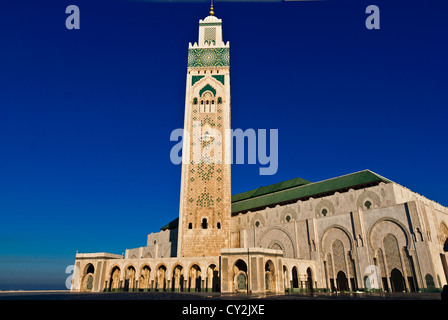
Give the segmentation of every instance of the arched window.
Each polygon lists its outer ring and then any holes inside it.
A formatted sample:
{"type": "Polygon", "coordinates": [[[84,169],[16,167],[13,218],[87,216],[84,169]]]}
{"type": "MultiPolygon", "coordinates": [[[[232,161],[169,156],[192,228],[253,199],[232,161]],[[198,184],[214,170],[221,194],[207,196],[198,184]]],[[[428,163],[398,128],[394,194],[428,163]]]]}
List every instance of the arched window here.
{"type": "Polygon", "coordinates": [[[87,269],[86,274],[90,273],[94,274],[94,266],[91,264],[90,263],[87,269]]]}
{"type": "Polygon", "coordinates": [[[204,112],[205,111],[204,100],[201,99],[200,104],[201,105],[199,109],[199,112],[204,112]]]}
{"type": "Polygon", "coordinates": [[[221,229],[221,224],[219,221],[217,224],[217,229],[221,229]]]}
{"type": "Polygon", "coordinates": [[[368,199],[364,204],[367,209],[370,209],[372,205],[372,204],[368,199]]]}
{"type": "Polygon", "coordinates": [[[207,219],[205,218],[203,219],[202,220],[202,229],[207,229],[207,219]]]}
{"type": "Polygon", "coordinates": [[[196,98],[193,99],[193,104],[196,105],[198,104],[198,99],[196,98]]]}
{"type": "Polygon", "coordinates": [[[191,221],[188,225],[188,229],[192,229],[192,224],[191,221]]]}
{"type": "Polygon", "coordinates": [[[213,87],[208,84],[202,88],[199,93],[201,101],[201,105],[200,112],[210,113],[211,112],[216,112],[215,107],[215,101],[216,91],[213,87]]]}

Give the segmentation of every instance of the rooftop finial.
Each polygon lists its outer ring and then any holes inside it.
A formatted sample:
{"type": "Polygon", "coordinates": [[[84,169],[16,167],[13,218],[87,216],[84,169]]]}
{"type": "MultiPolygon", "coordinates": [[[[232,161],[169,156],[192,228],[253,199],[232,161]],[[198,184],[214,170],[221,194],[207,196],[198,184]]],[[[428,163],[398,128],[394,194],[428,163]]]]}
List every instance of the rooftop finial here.
{"type": "Polygon", "coordinates": [[[210,16],[214,16],[213,5],[213,0],[211,0],[211,5],[209,14],[210,16]]]}

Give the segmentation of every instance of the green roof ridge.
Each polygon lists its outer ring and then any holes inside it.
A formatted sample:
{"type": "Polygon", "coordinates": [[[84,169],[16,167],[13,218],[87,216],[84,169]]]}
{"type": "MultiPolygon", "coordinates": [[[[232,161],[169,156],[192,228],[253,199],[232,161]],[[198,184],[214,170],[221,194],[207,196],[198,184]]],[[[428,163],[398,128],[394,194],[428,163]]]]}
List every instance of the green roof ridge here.
{"type": "Polygon", "coordinates": [[[299,186],[266,194],[255,196],[256,191],[251,198],[247,198],[235,201],[232,201],[232,213],[247,211],[251,209],[268,206],[274,204],[286,201],[303,198],[310,197],[314,195],[318,195],[324,193],[352,187],[364,184],[376,182],[384,182],[388,183],[393,182],[369,170],[364,170],[357,172],[313,183],[306,184],[299,186]]]}
{"type": "Polygon", "coordinates": [[[300,186],[311,183],[310,181],[300,178],[291,179],[276,183],[266,186],[262,186],[252,190],[237,194],[232,196],[232,202],[236,202],[259,196],[284,190],[300,186]]]}
{"type": "Polygon", "coordinates": [[[177,217],[177,218],[173,220],[164,226],[160,228],[160,230],[173,229],[179,228],[178,227],[179,217],[177,217]]]}

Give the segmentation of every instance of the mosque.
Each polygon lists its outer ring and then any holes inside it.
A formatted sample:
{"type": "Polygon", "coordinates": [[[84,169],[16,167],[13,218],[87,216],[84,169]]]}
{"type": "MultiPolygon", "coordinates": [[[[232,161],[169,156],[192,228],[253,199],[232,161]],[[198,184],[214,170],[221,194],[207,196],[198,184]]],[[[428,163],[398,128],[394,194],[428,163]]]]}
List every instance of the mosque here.
{"type": "Polygon", "coordinates": [[[447,253],[442,250],[448,238],[448,208],[443,206],[373,172],[366,170],[316,182],[296,178],[231,196],[231,166],[227,160],[231,155],[231,142],[221,138],[230,127],[230,66],[229,43],[222,40],[222,20],[215,17],[212,6],[209,16],[199,22],[199,41],[189,45],[186,87],[184,130],[191,132],[197,130],[200,134],[183,140],[183,154],[179,217],[162,227],[160,232],[148,234],[146,246],[126,250],[124,256],[110,253],[77,253],[71,290],[86,292],[131,291],[158,291],[191,292],[214,291],[225,292],[280,293],[318,290],[329,291],[351,291],[373,289],[391,292],[414,292],[441,289],[448,281],[447,253]]]}

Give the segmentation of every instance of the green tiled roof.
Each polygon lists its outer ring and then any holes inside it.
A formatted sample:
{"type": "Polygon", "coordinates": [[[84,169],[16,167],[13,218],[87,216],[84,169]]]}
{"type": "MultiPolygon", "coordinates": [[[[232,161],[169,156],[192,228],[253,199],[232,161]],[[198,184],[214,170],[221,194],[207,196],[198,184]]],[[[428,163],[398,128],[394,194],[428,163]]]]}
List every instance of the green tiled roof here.
{"type": "Polygon", "coordinates": [[[232,203],[256,197],[267,194],[284,190],[300,186],[311,183],[310,181],[299,178],[296,178],[277,183],[267,186],[263,186],[253,190],[248,191],[238,194],[232,196],[232,203]]]}
{"type": "Polygon", "coordinates": [[[161,228],[161,230],[171,229],[175,229],[179,227],[178,226],[179,218],[178,218],[174,219],[174,220],[170,222],[166,225],[161,228]]]}
{"type": "MultiPolygon", "coordinates": [[[[260,209],[285,202],[292,201],[305,200],[311,197],[320,197],[332,194],[337,191],[346,191],[351,188],[355,189],[375,185],[381,182],[390,183],[391,181],[369,170],[365,170],[358,172],[314,183],[300,178],[296,178],[237,194],[232,196],[232,214],[251,210],[260,209]]],[[[161,230],[172,229],[178,227],[178,218],[161,228],[161,230]]]]}
{"type": "Polygon", "coordinates": [[[312,197],[318,197],[328,195],[337,191],[341,191],[345,189],[354,188],[377,184],[380,182],[390,183],[391,181],[368,170],[358,172],[314,183],[304,180],[302,184],[294,185],[293,181],[300,178],[293,179],[283,182],[234,195],[232,197],[232,213],[236,213],[266,207],[288,201],[295,201],[312,197]]]}

